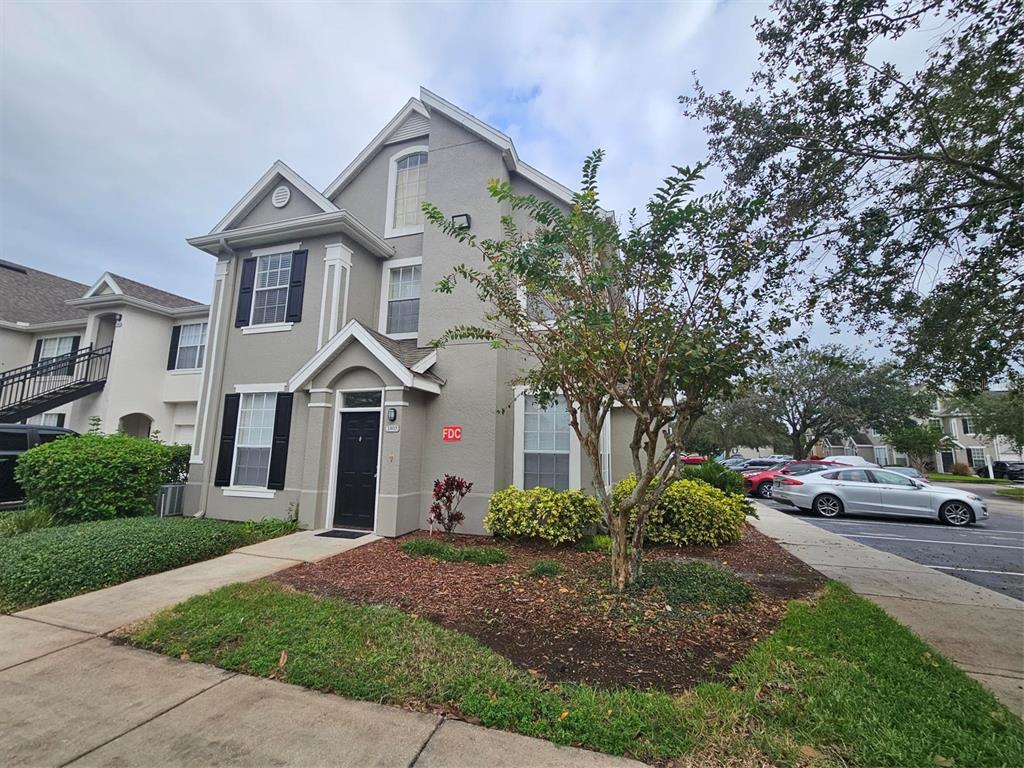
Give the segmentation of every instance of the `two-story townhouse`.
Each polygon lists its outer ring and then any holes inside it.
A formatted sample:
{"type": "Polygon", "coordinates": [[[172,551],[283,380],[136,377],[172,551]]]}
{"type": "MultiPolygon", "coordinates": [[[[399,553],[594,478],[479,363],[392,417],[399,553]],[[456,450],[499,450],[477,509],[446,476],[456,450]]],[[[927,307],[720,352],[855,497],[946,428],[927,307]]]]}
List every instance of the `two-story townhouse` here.
{"type": "MultiPolygon", "coordinates": [[[[463,504],[466,532],[480,532],[489,494],[506,485],[589,488],[592,476],[569,426],[565,404],[543,411],[531,397],[508,383],[527,362],[487,344],[461,343],[435,350],[430,343],[452,325],[479,322],[485,309],[464,285],[449,296],[430,289],[458,263],[480,257],[424,223],[420,204],[428,199],[480,237],[501,237],[501,216],[509,213],[486,193],[490,178],[509,182],[515,190],[569,206],[571,191],[523,162],[507,136],[423,88],[322,193],[278,160],[208,234],[187,241],[217,258],[206,372],[185,506],[215,518],[240,519],[282,516],[295,508],[304,527],[361,529],[392,537],[424,526],[434,479],[451,472],[474,482],[474,491],[463,504]]],[[[625,413],[617,411],[603,437],[605,483],[627,473],[627,446],[613,450],[613,434],[625,434],[625,413]]]]}
{"type": "Polygon", "coordinates": [[[169,442],[191,443],[195,436],[196,412],[206,346],[208,306],[119,275],[105,273],[91,286],[17,264],[0,260],[0,422],[28,421],[86,431],[95,423],[104,432],[122,431],[139,436],[157,436],[169,442]]]}

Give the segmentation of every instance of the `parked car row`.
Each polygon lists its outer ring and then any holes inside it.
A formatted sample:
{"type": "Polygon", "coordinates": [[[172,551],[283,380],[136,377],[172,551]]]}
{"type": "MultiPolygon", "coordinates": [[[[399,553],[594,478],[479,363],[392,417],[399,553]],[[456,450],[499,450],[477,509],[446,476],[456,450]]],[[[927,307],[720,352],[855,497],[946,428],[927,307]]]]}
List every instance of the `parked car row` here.
{"type": "Polygon", "coordinates": [[[772,498],[807,512],[814,512],[823,517],[834,518],[845,513],[869,515],[907,516],[937,519],[949,525],[960,527],[989,517],[986,504],[981,497],[962,489],[930,485],[898,472],[877,467],[845,467],[820,470],[797,477],[778,474],[773,481],[772,498]]]}

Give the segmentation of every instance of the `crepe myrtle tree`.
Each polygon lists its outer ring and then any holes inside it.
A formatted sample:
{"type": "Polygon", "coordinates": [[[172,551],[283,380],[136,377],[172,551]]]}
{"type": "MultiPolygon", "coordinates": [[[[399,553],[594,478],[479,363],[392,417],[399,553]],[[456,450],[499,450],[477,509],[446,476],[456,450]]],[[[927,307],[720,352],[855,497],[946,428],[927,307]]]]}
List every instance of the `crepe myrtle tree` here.
{"type": "Polygon", "coordinates": [[[489,194],[504,211],[502,239],[481,240],[457,226],[436,207],[424,203],[426,218],[454,239],[477,250],[483,256],[479,264],[462,263],[437,283],[436,291],[452,293],[461,281],[472,287],[484,307],[480,324],[450,327],[434,344],[438,346],[461,340],[487,340],[493,347],[521,354],[529,361],[511,383],[521,385],[544,406],[564,397],[571,426],[592,469],[593,491],[600,503],[612,540],[612,584],[620,591],[638,578],[647,517],[666,487],[693,426],[710,402],[727,397],[789,325],[783,277],[787,254],[757,232],[758,203],[719,194],[693,195],[704,166],[675,168],[646,205],[642,219],[634,210],[623,227],[598,204],[597,174],[604,153],[596,150],[584,163],[581,188],[567,208],[533,196],[516,194],[508,182],[491,180],[489,194]],[[626,409],[634,418],[628,446],[637,485],[629,496],[616,502],[602,480],[599,435],[614,406],[626,409]]]}

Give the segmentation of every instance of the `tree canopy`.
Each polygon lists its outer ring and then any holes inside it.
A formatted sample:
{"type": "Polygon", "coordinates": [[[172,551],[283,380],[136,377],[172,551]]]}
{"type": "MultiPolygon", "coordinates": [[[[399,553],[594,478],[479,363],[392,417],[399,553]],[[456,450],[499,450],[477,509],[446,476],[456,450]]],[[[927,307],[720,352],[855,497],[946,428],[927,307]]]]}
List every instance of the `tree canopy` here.
{"type": "Polygon", "coordinates": [[[508,182],[492,180],[489,193],[503,211],[503,237],[481,241],[430,204],[423,205],[428,220],[458,241],[474,248],[483,259],[460,264],[436,288],[451,293],[459,283],[467,283],[483,305],[480,324],[451,327],[435,344],[442,345],[462,339],[482,339],[523,357],[514,380],[544,405],[564,397],[573,429],[595,477],[592,488],[601,505],[612,537],[612,583],[620,590],[638,577],[647,515],[666,488],[694,423],[712,401],[727,399],[775,344],[787,345],[781,337],[789,323],[786,281],[780,279],[786,247],[760,233],[760,206],[744,198],[716,193],[696,197],[693,190],[703,168],[678,167],[657,189],[641,215],[633,212],[624,228],[599,205],[597,179],[602,152],[595,152],[585,163],[581,189],[568,207],[515,192],[508,182]],[[625,409],[634,417],[628,446],[637,486],[619,501],[606,491],[601,469],[599,434],[613,407],[625,409]]]}
{"type": "Polygon", "coordinates": [[[999,378],[1021,374],[1024,354],[1024,166],[1024,8],[1019,0],[775,0],[771,16],[755,21],[760,63],[746,94],[710,93],[697,81],[694,94],[681,97],[685,113],[705,122],[712,161],[725,170],[728,185],[765,202],[766,227],[791,244],[794,258],[810,275],[806,305],[839,325],[890,332],[905,340],[906,364],[936,385],[974,391],[999,378]]]}

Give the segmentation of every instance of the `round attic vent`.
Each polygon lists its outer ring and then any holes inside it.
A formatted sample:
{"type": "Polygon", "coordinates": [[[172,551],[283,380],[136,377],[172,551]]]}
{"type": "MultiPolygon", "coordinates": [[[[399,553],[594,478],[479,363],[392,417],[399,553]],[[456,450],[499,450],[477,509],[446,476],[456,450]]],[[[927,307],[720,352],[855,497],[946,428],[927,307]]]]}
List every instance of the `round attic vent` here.
{"type": "Polygon", "coordinates": [[[277,208],[283,208],[290,201],[290,190],[288,186],[282,185],[275,189],[272,195],[272,204],[277,208]]]}

